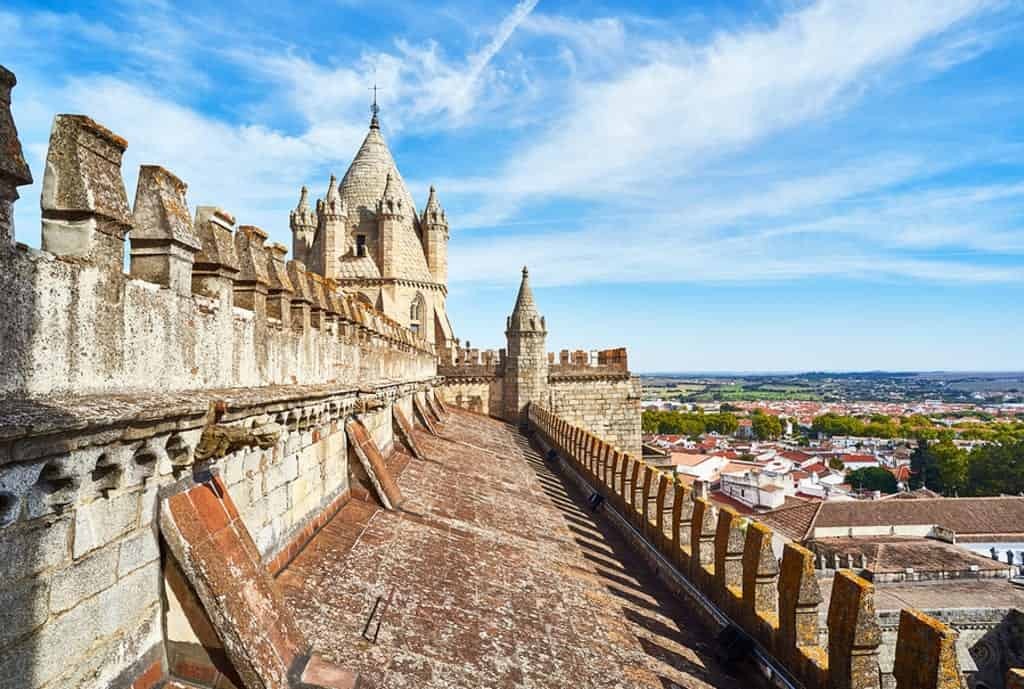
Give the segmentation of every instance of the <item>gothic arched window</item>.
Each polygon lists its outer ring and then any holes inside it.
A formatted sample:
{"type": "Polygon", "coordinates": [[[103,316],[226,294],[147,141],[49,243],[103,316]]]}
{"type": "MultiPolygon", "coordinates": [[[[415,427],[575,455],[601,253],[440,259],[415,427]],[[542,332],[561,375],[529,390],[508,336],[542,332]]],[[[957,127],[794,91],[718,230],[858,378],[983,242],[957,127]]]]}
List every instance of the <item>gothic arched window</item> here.
{"type": "Polygon", "coordinates": [[[414,332],[419,332],[421,327],[425,305],[425,298],[419,293],[411,300],[409,316],[410,320],[410,329],[414,332]]]}

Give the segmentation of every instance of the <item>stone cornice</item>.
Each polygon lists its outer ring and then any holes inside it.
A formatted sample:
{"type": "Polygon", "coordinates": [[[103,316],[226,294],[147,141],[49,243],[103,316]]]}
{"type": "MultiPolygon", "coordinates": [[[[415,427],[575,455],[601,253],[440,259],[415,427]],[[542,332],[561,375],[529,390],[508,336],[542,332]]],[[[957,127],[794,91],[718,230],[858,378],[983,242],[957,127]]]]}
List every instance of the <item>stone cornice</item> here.
{"type": "Polygon", "coordinates": [[[337,283],[344,287],[348,286],[367,287],[377,287],[387,285],[395,285],[413,287],[420,289],[439,291],[447,297],[447,290],[446,286],[442,284],[397,278],[336,278],[337,283]]]}

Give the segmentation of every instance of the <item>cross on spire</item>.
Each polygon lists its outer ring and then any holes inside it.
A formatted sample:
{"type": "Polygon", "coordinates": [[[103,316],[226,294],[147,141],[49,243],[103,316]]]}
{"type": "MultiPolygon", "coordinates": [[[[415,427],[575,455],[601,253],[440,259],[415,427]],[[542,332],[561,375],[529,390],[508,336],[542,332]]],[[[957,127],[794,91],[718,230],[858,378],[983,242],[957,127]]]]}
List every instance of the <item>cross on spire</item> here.
{"type": "Polygon", "coordinates": [[[380,90],[375,82],[373,86],[369,89],[373,91],[373,101],[371,107],[371,128],[379,128],[379,124],[378,115],[380,111],[377,100],[377,92],[380,90]]]}

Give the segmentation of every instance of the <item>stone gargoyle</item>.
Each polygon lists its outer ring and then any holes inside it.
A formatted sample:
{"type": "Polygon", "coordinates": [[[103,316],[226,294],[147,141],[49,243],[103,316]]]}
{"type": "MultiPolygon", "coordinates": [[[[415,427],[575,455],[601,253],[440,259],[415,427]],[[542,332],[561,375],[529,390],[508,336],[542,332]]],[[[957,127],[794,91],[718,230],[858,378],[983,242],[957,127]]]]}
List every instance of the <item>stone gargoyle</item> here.
{"type": "Polygon", "coordinates": [[[224,425],[212,423],[206,426],[195,452],[196,459],[200,461],[212,458],[220,458],[232,452],[247,447],[257,446],[262,449],[267,449],[276,445],[282,435],[283,429],[279,424],[270,421],[263,423],[257,423],[250,427],[224,425]]]}

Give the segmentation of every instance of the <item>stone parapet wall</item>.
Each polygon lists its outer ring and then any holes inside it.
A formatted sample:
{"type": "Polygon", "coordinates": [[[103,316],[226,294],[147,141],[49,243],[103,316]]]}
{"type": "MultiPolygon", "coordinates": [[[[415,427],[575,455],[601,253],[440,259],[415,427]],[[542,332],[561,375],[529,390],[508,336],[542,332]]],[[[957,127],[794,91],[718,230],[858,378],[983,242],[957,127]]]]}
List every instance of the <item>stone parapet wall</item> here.
{"type": "Polygon", "coordinates": [[[553,378],[629,376],[627,348],[615,348],[606,350],[579,350],[571,351],[563,348],[557,355],[553,352],[548,352],[549,370],[549,375],[553,378]]]}
{"type": "Polygon", "coordinates": [[[434,346],[292,259],[258,227],[237,224],[231,214],[210,206],[189,210],[186,184],[160,166],[143,166],[131,206],[120,165],[127,142],[85,116],[59,114],[54,121],[42,184],[42,251],[16,243],[12,217],[18,188],[31,180],[9,110],[13,75],[0,67],[0,366],[0,671],[0,689],[121,689],[157,686],[167,675],[164,575],[156,519],[161,498],[179,492],[183,483],[218,475],[230,494],[266,568],[277,572],[365,479],[350,460],[345,422],[357,417],[385,452],[394,445],[392,417],[395,404],[411,415],[413,397],[437,383],[434,346]]]}
{"type": "Polygon", "coordinates": [[[487,415],[497,418],[502,418],[504,412],[503,397],[503,377],[479,378],[446,377],[437,389],[445,403],[473,412],[487,415]]]}
{"type": "MultiPolygon", "coordinates": [[[[874,605],[874,585],[848,570],[840,570],[834,577],[825,630],[820,628],[819,608],[823,600],[811,551],[788,542],[780,562],[772,551],[773,530],[728,508],[719,509],[675,479],[664,475],[635,456],[621,451],[586,430],[535,404],[528,409],[529,428],[595,492],[605,497],[605,503],[637,538],[633,542],[652,555],[660,575],[668,580],[684,578],[690,591],[709,606],[711,618],[734,626],[778,675],[809,689],[876,689],[883,683],[878,658],[882,636],[874,605]]],[[[894,663],[894,678],[897,689],[960,689],[963,680],[954,647],[956,632],[943,623],[918,611],[904,611],[899,622],[894,663]]]]}
{"type": "Polygon", "coordinates": [[[110,397],[82,398],[37,410],[22,402],[0,402],[0,416],[22,420],[26,426],[5,425],[0,450],[0,573],[5,624],[0,629],[0,687],[69,689],[127,686],[155,662],[166,668],[162,625],[160,544],[155,525],[159,497],[183,477],[212,472],[221,475],[269,570],[277,571],[345,499],[350,489],[350,461],[344,421],[356,414],[383,448],[392,446],[392,404],[411,414],[413,395],[428,388],[432,380],[391,384],[370,390],[301,386],[215,391],[180,397],[166,395],[120,402],[110,397]],[[50,426],[35,422],[42,412],[48,415],[50,426]]]}
{"type": "MultiPolygon", "coordinates": [[[[0,237],[0,311],[6,320],[0,334],[0,397],[181,390],[286,384],[365,383],[428,377],[437,371],[434,345],[357,300],[297,261],[286,261],[282,245],[265,246],[266,233],[252,225],[236,228],[233,216],[217,208],[199,207],[194,217],[187,204],[185,183],[159,166],[142,166],[132,208],[129,204],[121,172],[121,157],[128,143],[85,116],[58,115],[53,124],[42,193],[42,252],[14,242],[11,207],[23,178],[0,174],[0,203],[4,227],[0,237]],[[124,274],[125,240],[130,243],[130,274],[124,274]]],[[[12,122],[0,136],[17,145],[12,122]]]]}
{"type": "Polygon", "coordinates": [[[558,380],[553,378],[549,380],[546,407],[564,420],[577,424],[622,450],[639,457],[641,445],[641,412],[640,407],[641,393],[639,379],[627,377],[558,380]]]}

